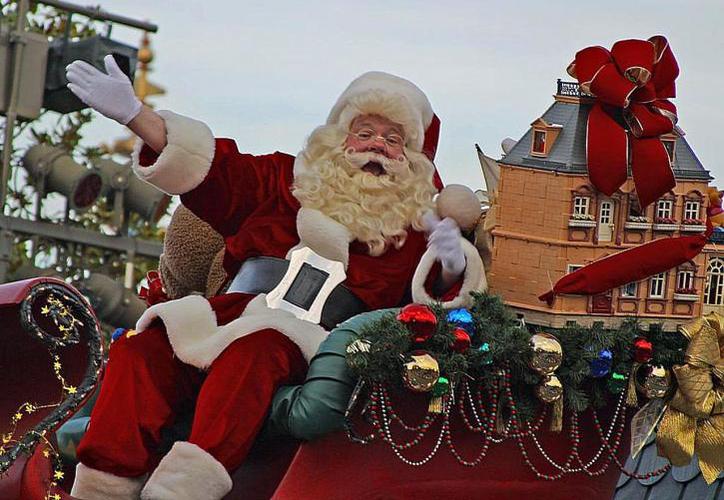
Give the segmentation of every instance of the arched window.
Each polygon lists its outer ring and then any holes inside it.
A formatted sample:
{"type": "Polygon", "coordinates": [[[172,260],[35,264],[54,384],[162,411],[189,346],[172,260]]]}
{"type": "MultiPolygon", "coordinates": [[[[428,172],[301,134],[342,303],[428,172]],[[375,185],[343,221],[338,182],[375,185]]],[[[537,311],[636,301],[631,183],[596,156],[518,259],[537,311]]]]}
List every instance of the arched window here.
{"type": "Polygon", "coordinates": [[[707,278],[705,294],[705,303],[709,305],[720,305],[724,304],[724,259],[718,258],[714,258],[709,261],[707,268],[707,278]]]}

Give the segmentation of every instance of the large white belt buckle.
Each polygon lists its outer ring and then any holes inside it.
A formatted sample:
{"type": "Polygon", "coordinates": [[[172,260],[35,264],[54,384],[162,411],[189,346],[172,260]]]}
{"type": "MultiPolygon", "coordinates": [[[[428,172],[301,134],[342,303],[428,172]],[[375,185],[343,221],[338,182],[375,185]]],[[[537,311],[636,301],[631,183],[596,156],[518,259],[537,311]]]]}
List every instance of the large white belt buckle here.
{"type": "Polygon", "coordinates": [[[346,279],[346,273],[341,262],[331,260],[319,255],[306,246],[292,252],[288,269],[284,276],[277,286],[266,295],[267,307],[281,309],[290,312],[300,319],[319,324],[324,304],[335,287],[346,279]]]}

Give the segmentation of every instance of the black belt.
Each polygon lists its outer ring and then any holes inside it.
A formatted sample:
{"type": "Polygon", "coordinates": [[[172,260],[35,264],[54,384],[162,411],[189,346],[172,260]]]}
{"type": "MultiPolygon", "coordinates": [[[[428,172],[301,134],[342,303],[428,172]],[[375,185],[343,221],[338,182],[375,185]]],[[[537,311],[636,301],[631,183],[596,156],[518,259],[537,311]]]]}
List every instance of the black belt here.
{"type": "MultiPolygon", "coordinates": [[[[289,265],[289,261],[284,259],[263,256],[246,259],[230,284],[227,292],[238,292],[256,295],[262,293],[268,293],[276,287],[285,275],[289,265]]],[[[322,309],[320,324],[327,329],[332,329],[340,323],[354,316],[367,310],[366,304],[343,285],[339,284],[332,291],[322,309]]]]}

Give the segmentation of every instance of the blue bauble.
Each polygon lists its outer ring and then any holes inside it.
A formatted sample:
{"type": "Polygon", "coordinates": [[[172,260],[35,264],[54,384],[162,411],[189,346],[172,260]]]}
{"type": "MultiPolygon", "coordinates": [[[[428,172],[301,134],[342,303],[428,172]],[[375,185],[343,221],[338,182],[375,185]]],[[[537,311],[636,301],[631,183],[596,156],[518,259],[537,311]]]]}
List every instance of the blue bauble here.
{"type": "Polygon", "coordinates": [[[612,352],[608,349],[602,349],[598,354],[598,358],[590,362],[590,368],[591,376],[596,378],[600,378],[606,376],[610,372],[612,364],[612,352]]]}
{"type": "Polygon", "coordinates": [[[460,309],[455,309],[448,312],[447,317],[447,321],[463,329],[472,337],[475,332],[473,324],[473,319],[472,315],[468,309],[464,308],[458,308],[460,309]]]}
{"type": "Polygon", "coordinates": [[[127,332],[127,328],[118,328],[112,333],[111,338],[111,342],[115,341],[127,332]]]}

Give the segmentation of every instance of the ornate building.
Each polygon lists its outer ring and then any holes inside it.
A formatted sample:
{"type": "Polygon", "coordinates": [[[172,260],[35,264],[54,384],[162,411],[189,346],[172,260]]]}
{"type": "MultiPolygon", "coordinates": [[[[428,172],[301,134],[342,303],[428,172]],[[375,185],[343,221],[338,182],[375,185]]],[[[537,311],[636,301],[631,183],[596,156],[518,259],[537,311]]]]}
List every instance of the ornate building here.
{"type": "Polygon", "coordinates": [[[489,287],[529,323],[560,327],[573,320],[585,326],[597,321],[609,326],[628,316],[637,316],[644,323],[661,323],[664,329],[671,330],[714,307],[721,309],[724,302],[724,251],[714,243],[718,233],[700,255],[680,267],[596,296],[560,295],[552,307],[538,300],[538,295],[548,290],[563,275],[610,254],[654,239],[691,235],[705,230],[708,183],[712,178],[693,152],[680,128],[663,137],[677,182],[674,189],[644,209],[639,206],[631,178],[610,198],[595,190],[589,182],[586,163],[586,125],[591,99],[580,92],[577,84],[559,81],[554,103],[530,127],[499,161],[500,176],[495,203],[494,264],[489,274],[489,287]]]}

